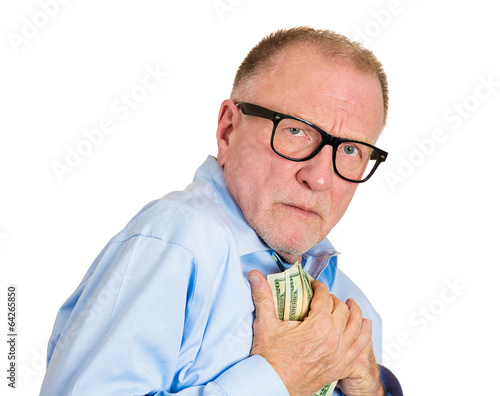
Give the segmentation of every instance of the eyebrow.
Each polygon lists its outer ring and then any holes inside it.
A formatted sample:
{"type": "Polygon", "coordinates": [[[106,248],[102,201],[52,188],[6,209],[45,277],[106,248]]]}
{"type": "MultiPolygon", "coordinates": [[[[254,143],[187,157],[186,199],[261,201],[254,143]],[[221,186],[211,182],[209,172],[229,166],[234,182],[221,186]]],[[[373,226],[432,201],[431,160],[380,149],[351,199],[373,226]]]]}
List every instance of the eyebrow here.
{"type": "Polygon", "coordinates": [[[369,144],[371,145],[375,145],[370,140],[363,137],[359,137],[341,136],[337,136],[337,137],[350,140],[356,141],[369,144]]]}
{"type": "MultiPolygon", "coordinates": [[[[340,138],[345,139],[356,141],[373,145],[375,144],[368,139],[363,137],[362,137],[342,136],[338,136],[332,135],[332,136],[340,138]]],[[[281,113],[283,114],[291,116],[307,121],[311,123],[318,128],[319,128],[324,132],[330,135],[330,133],[326,132],[323,128],[318,126],[316,122],[309,121],[308,119],[303,117],[299,115],[287,113],[281,113]]],[[[339,132],[342,133],[342,131],[339,132]]]]}

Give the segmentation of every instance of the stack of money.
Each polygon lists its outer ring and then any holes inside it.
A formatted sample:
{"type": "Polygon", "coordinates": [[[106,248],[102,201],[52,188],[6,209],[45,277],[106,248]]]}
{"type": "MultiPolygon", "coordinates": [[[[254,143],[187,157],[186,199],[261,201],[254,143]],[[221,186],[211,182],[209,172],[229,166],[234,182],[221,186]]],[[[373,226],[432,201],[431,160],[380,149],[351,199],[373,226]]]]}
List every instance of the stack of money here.
{"type": "MultiPolygon", "coordinates": [[[[269,274],[267,278],[272,290],[276,314],[279,319],[283,321],[302,321],[308,314],[313,293],[311,285],[313,278],[302,268],[301,264],[297,262],[290,268],[281,273],[273,274],[269,274]]],[[[337,381],[336,381],[319,390],[314,396],[330,396],[333,394],[337,381]]]]}

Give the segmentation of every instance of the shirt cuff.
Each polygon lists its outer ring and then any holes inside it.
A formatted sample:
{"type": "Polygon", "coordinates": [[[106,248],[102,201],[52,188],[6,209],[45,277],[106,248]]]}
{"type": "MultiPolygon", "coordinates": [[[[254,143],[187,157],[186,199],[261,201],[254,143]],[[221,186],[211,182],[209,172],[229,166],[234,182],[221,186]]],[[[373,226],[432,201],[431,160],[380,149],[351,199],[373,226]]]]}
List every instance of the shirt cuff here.
{"type": "Polygon", "coordinates": [[[381,380],[384,386],[385,391],[387,396],[403,396],[401,385],[393,373],[388,369],[381,365],[380,366],[380,372],[381,380]]]}
{"type": "Polygon", "coordinates": [[[276,372],[266,359],[258,355],[254,355],[241,361],[222,373],[214,382],[229,396],[290,396],[283,382],[276,372]]]}

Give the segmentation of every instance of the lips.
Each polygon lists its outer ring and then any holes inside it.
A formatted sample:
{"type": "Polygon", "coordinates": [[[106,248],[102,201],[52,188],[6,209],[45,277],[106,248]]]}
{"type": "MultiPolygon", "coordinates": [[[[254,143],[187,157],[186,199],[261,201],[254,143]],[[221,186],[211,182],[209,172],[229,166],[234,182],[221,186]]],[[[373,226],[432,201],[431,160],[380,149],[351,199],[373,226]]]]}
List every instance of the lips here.
{"type": "Polygon", "coordinates": [[[312,216],[310,215],[320,216],[316,209],[315,208],[308,206],[300,204],[290,203],[282,203],[282,205],[293,210],[300,214],[305,215],[312,216]]]}

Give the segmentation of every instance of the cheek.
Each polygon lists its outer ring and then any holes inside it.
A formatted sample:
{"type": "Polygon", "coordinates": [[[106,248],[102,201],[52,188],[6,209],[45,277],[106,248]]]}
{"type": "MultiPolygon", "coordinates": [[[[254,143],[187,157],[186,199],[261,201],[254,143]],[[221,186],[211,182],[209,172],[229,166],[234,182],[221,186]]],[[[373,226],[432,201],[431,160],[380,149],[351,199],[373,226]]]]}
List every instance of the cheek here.
{"type": "Polygon", "coordinates": [[[259,201],[264,200],[264,189],[266,170],[264,165],[262,159],[256,157],[253,150],[247,148],[243,148],[237,152],[231,153],[224,168],[225,179],[229,189],[235,200],[247,218],[259,208],[259,201]]]}

